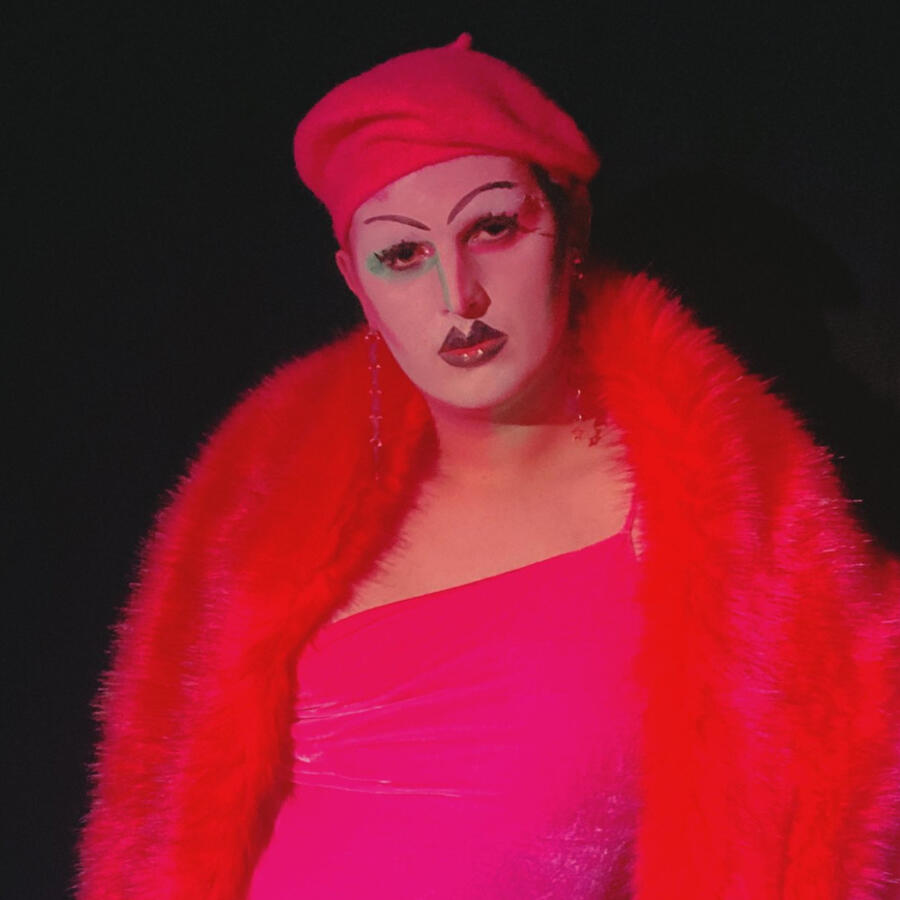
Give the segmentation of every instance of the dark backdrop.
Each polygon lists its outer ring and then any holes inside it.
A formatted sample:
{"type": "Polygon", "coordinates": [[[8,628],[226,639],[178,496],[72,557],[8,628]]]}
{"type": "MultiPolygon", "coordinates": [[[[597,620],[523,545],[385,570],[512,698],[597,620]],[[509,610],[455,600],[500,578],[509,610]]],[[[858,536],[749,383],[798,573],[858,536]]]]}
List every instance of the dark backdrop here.
{"type": "Polygon", "coordinates": [[[11,587],[7,592],[9,760],[13,802],[6,805],[13,878],[3,889],[11,897],[62,897],[72,873],[72,845],[85,805],[85,774],[94,736],[88,708],[108,649],[109,627],[133,577],[136,546],[187,458],[239,394],[279,362],[320,344],[357,316],[332,264],[333,245],[326,215],[299,184],[291,164],[291,137],[296,121],[330,86],[396,53],[451,41],[464,29],[474,33],[474,46],[521,67],[572,113],[604,156],[604,171],[594,188],[596,251],[632,268],[650,268],[679,288],[704,322],[716,325],[753,368],[769,376],[838,455],[844,478],[870,528],[886,543],[898,546],[896,458],[900,396],[897,224],[899,136],[894,4],[772,4],[768,13],[730,3],[596,3],[553,9],[551,4],[409,4],[350,11],[337,4],[129,4],[37,4],[4,26],[11,98],[5,123],[13,230],[4,284],[10,417],[6,443],[22,457],[7,466],[11,587]]]}

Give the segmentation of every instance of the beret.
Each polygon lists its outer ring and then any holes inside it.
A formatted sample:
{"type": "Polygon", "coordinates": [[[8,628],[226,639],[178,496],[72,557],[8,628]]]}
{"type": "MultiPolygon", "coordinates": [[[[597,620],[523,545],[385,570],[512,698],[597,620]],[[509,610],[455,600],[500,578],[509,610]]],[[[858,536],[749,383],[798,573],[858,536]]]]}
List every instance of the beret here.
{"type": "Polygon", "coordinates": [[[317,103],[300,122],[294,136],[294,159],[300,178],[328,209],[338,243],[345,246],[352,217],[359,205],[402,176],[429,165],[472,154],[509,156],[538,164],[564,183],[590,181],[599,167],[599,158],[573,120],[524,75],[503,61],[471,49],[471,37],[464,33],[453,44],[402,54],[336,86],[317,103]]]}

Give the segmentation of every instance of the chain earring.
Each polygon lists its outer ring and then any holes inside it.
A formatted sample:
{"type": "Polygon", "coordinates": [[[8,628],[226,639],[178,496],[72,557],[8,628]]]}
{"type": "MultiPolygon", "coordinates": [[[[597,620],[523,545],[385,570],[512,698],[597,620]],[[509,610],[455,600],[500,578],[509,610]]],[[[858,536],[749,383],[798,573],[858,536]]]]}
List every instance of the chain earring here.
{"type": "Polygon", "coordinates": [[[572,433],[575,440],[581,440],[584,435],[584,419],[581,400],[582,400],[582,392],[581,388],[576,388],[574,395],[574,404],[576,415],[576,422],[572,429],[572,433]]]}
{"type": "Polygon", "coordinates": [[[376,481],[380,479],[380,472],[381,452],[383,445],[381,438],[382,406],[382,394],[380,382],[380,374],[381,366],[378,360],[378,346],[382,341],[381,334],[370,326],[365,335],[365,339],[368,349],[368,366],[370,382],[369,392],[370,402],[369,420],[370,424],[370,436],[369,441],[372,451],[374,470],[374,476],[376,481]]]}
{"type": "Polygon", "coordinates": [[[584,277],[584,273],[582,267],[583,263],[583,259],[579,252],[575,251],[572,260],[573,273],[576,280],[578,281],[582,281],[584,277]]]}
{"type": "MultiPolygon", "coordinates": [[[[583,392],[581,387],[576,387],[574,393],[574,403],[576,419],[572,429],[573,439],[578,441],[584,438],[587,428],[587,421],[584,414],[583,401],[583,392]]],[[[595,418],[593,434],[589,438],[589,446],[594,446],[600,441],[602,434],[602,425],[598,418],[595,418]]]]}

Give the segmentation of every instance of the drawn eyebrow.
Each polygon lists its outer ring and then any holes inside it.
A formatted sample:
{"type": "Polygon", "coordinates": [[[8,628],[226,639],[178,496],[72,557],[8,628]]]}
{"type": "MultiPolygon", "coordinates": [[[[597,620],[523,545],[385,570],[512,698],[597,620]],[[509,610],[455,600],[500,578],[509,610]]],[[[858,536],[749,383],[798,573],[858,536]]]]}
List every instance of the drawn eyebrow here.
{"type": "MultiPolygon", "coordinates": [[[[484,191],[496,189],[511,189],[517,187],[516,183],[508,181],[494,181],[480,186],[467,193],[452,209],[447,220],[448,225],[475,196],[484,191]]],[[[384,214],[365,219],[362,224],[369,224],[376,221],[393,221],[403,224],[412,226],[425,231],[430,231],[429,227],[423,223],[408,217],[392,214],[384,214]]]]}
{"type": "Polygon", "coordinates": [[[427,231],[431,231],[428,226],[416,220],[403,216],[387,214],[371,217],[364,220],[363,224],[368,224],[376,221],[383,220],[393,221],[412,226],[427,231]]]}
{"type": "Polygon", "coordinates": [[[515,183],[508,181],[494,181],[480,186],[467,193],[454,207],[451,211],[446,222],[450,224],[462,209],[478,194],[485,191],[500,188],[509,189],[517,187],[515,183]]]}

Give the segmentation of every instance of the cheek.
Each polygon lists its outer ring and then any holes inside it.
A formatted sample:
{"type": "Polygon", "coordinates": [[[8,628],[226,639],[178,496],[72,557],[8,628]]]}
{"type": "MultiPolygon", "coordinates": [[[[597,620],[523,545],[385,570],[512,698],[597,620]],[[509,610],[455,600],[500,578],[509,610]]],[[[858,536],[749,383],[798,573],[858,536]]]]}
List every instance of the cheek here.
{"type": "Polygon", "coordinates": [[[498,254],[496,258],[484,261],[482,283],[493,301],[497,314],[502,309],[504,317],[520,318],[523,324],[552,321],[565,305],[561,296],[555,270],[552,248],[542,241],[525,248],[519,253],[498,254]]]}
{"type": "Polygon", "coordinates": [[[396,292],[381,285],[366,285],[366,293],[369,300],[371,324],[379,330],[392,353],[399,360],[414,357],[417,350],[421,349],[425,325],[421,304],[415,302],[414,291],[404,292],[404,296],[397,296],[396,292]]]}

